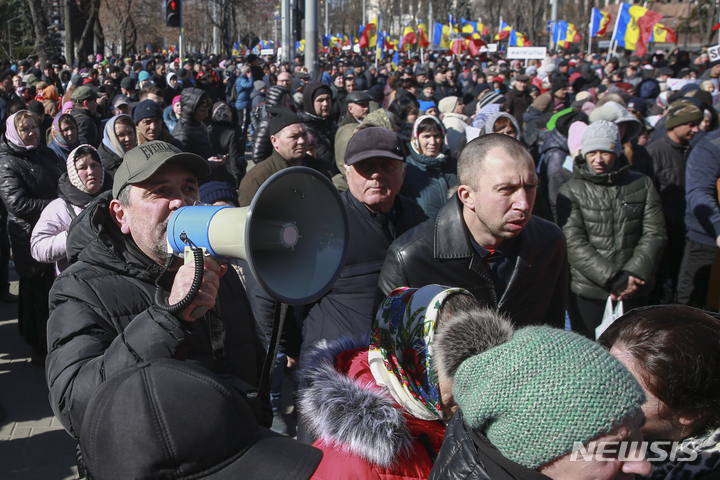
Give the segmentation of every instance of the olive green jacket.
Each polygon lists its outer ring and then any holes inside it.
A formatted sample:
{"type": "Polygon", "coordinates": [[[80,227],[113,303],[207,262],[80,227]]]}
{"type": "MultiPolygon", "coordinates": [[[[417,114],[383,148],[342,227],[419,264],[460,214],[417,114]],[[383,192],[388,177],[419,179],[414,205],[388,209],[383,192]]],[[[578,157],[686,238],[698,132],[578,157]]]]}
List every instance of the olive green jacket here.
{"type": "Polygon", "coordinates": [[[620,273],[624,271],[647,282],[635,296],[646,296],[654,282],[654,276],[667,238],[661,200],[649,177],[632,171],[626,158],[622,155],[618,158],[615,170],[606,174],[596,174],[590,170],[584,158],[580,155],[574,159],[573,178],[560,188],[557,203],[558,223],[566,237],[571,275],[571,289],[573,293],[592,299],[605,299],[609,295],[612,283],[620,273]]]}

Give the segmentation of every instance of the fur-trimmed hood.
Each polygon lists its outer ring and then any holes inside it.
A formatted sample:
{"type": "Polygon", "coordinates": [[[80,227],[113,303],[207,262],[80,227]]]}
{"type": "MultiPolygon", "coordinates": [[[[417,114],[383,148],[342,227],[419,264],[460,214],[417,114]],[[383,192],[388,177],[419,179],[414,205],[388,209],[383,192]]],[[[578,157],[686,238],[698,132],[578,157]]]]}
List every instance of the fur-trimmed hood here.
{"type": "Polygon", "coordinates": [[[365,384],[362,380],[349,378],[346,374],[337,370],[335,364],[337,355],[345,351],[369,346],[369,336],[363,342],[344,338],[332,342],[320,341],[308,354],[300,374],[299,410],[312,434],[322,442],[360,457],[367,462],[382,467],[389,467],[397,464],[402,457],[407,457],[412,451],[411,434],[406,425],[406,420],[402,411],[390,396],[374,385],[365,384]]]}

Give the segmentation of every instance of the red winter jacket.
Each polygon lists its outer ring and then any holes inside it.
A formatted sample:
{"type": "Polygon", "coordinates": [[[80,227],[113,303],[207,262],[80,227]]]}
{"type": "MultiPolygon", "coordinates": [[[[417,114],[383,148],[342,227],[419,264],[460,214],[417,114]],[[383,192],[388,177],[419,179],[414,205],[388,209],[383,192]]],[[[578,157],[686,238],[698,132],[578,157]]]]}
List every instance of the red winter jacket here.
{"type": "Polygon", "coordinates": [[[357,343],[344,339],[328,344],[322,344],[311,352],[301,374],[300,411],[310,430],[318,439],[313,445],[323,451],[323,458],[311,480],[396,480],[427,479],[433,466],[428,447],[438,453],[446,427],[439,421],[420,420],[409,415],[375,381],[369,367],[367,346],[357,348],[357,343]],[[428,437],[424,442],[419,439],[422,433],[428,437]]]}

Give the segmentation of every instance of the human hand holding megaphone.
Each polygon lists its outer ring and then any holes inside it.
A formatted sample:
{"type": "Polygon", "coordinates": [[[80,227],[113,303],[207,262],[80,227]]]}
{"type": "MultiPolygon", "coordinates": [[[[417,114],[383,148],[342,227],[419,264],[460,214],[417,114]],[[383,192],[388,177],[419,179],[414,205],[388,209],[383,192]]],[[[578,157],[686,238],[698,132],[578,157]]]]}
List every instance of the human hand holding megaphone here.
{"type": "MultiPolygon", "coordinates": [[[[215,306],[216,300],[220,285],[220,279],[229,269],[227,263],[219,262],[209,256],[204,256],[203,280],[197,293],[188,306],[174,315],[185,321],[192,321],[200,317],[215,306]]],[[[175,277],[168,301],[169,305],[176,305],[186,297],[191,290],[195,274],[195,262],[189,262],[180,267],[175,277]]]]}

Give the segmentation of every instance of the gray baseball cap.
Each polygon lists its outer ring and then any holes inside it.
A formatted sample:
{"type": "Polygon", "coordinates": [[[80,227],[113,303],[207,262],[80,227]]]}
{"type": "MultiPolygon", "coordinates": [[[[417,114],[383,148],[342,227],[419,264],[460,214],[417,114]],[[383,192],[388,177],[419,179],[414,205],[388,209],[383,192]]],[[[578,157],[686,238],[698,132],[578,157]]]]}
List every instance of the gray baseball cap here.
{"type": "Polygon", "coordinates": [[[148,179],[158,171],[165,164],[171,162],[181,164],[199,178],[209,176],[212,170],[208,162],[197,154],[183,152],[176,147],[164,141],[156,140],[140,145],[126,152],[122,162],[115,174],[113,188],[113,198],[117,198],[121,190],[128,185],[140,183],[148,179]]]}

